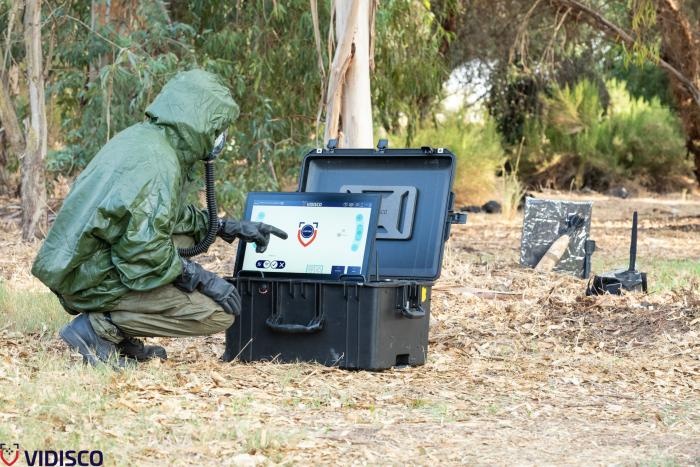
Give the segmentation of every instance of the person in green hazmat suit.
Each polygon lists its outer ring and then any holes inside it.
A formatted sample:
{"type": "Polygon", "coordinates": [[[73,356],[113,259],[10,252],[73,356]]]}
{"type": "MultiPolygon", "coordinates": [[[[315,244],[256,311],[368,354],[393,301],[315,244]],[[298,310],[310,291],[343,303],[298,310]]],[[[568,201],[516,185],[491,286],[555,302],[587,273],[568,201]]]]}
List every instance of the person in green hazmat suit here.
{"type": "MultiPolygon", "coordinates": [[[[192,336],[212,334],[227,329],[240,311],[240,296],[233,285],[178,253],[178,247],[190,246],[204,237],[209,227],[208,212],[185,203],[195,163],[210,156],[217,142],[217,151],[222,149],[226,130],[238,116],[238,108],[229,91],[214,75],[200,69],[176,74],[146,110],[146,120],[130,127],[116,135],[100,150],[75,181],[33,264],[32,273],[57,295],[64,308],[70,313],[78,316],[60,330],[59,335],[73,349],[81,353],[87,363],[108,362],[122,366],[130,359],[141,361],[156,357],[166,358],[166,351],[160,346],[147,346],[137,337],[160,336],[192,336]]],[[[255,242],[259,251],[264,251],[271,234],[287,239],[285,232],[264,223],[219,219],[217,235],[230,243],[237,238],[247,242],[255,242]]]]}

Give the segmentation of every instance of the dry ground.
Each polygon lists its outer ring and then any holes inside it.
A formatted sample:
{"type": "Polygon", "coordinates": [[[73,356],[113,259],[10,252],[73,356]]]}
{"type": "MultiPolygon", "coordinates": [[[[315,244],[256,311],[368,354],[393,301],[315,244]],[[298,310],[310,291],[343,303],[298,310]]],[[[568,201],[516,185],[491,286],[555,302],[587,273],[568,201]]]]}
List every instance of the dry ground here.
{"type": "MultiPolygon", "coordinates": [[[[380,372],[351,372],[310,364],[223,364],[217,359],[223,348],[223,336],[180,340],[152,339],[167,346],[171,359],[119,373],[83,367],[55,337],[55,329],[68,318],[27,271],[36,246],[17,242],[13,203],[4,201],[0,265],[0,442],[18,442],[28,449],[103,449],[108,464],[162,465],[167,464],[354,464],[695,465],[700,464],[700,199],[609,199],[595,196],[593,232],[600,248],[593,266],[597,270],[624,263],[631,211],[640,209],[640,268],[649,272],[652,293],[646,296],[584,298],[584,282],[560,275],[538,275],[517,265],[521,220],[473,214],[466,226],[457,227],[447,249],[442,278],[434,289],[428,363],[423,367],[380,372]],[[502,292],[489,295],[476,288],[502,292]]],[[[233,250],[219,245],[201,261],[220,272],[229,272],[233,250]]]]}

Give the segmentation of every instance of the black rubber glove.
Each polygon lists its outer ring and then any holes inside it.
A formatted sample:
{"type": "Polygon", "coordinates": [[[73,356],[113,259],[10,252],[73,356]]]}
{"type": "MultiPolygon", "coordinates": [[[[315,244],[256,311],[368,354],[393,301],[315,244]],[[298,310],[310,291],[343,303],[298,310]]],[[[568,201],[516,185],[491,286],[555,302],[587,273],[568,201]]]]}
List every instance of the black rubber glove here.
{"type": "Polygon", "coordinates": [[[230,283],[220,277],[216,274],[206,270],[202,266],[195,262],[182,258],[183,266],[182,274],[173,283],[174,286],[183,291],[190,293],[196,290],[209,297],[220,305],[226,313],[239,316],[241,307],[241,298],[236,288],[230,283]]]}
{"type": "Polygon", "coordinates": [[[227,242],[232,243],[237,237],[246,242],[256,242],[256,253],[263,253],[266,249],[270,238],[270,234],[274,235],[284,240],[288,238],[287,233],[273,226],[259,222],[243,221],[238,221],[230,219],[220,219],[217,235],[227,242]]]}

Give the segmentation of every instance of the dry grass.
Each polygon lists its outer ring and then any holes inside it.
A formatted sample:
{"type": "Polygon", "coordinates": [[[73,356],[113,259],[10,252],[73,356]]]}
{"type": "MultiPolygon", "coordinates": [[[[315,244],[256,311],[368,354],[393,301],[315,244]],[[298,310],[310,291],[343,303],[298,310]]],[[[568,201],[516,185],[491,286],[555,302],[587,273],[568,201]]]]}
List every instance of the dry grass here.
{"type": "MultiPolygon", "coordinates": [[[[584,298],[582,280],[556,275],[543,276],[517,267],[520,221],[475,214],[467,226],[456,228],[446,254],[443,276],[434,289],[428,363],[424,367],[380,372],[351,372],[309,364],[224,364],[217,360],[223,349],[222,336],[176,340],[152,339],[167,346],[172,359],[117,374],[83,367],[52,334],[39,328],[44,313],[52,313],[51,297],[28,275],[27,267],[36,247],[22,245],[5,232],[0,238],[4,257],[0,263],[5,290],[0,301],[0,442],[20,442],[27,448],[102,448],[109,464],[228,464],[245,465],[294,464],[558,464],[687,465],[700,463],[700,272],[700,201],[665,200],[614,201],[594,206],[594,234],[601,248],[595,267],[625,260],[628,217],[634,207],[641,209],[640,266],[649,271],[654,292],[648,296],[584,298]],[[654,282],[658,271],[668,274],[677,269],[683,280],[654,282]],[[39,315],[36,320],[20,321],[22,313],[39,315]],[[26,290],[44,297],[26,301],[26,290]],[[498,295],[485,295],[476,289],[501,291],[498,295]]],[[[218,272],[230,272],[232,249],[220,245],[202,260],[218,272]]]]}

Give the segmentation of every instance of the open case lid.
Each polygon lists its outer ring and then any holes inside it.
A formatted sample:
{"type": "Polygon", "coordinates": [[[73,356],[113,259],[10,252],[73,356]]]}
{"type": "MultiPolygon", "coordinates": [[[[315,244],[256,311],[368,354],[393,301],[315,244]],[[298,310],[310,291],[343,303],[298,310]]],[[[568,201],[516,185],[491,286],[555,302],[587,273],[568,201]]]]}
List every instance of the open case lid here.
{"type": "Polygon", "coordinates": [[[449,237],[451,223],[466,223],[466,215],[452,213],[454,197],[451,191],[455,167],[455,156],[446,149],[425,147],[418,149],[387,149],[385,140],[381,140],[377,149],[336,149],[332,139],[327,149],[316,149],[309,152],[303,160],[299,184],[299,192],[336,192],[381,194],[382,198],[375,245],[376,255],[370,274],[378,270],[380,279],[395,279],[436,280],[440,275],[444,243],[449,237]]]}

